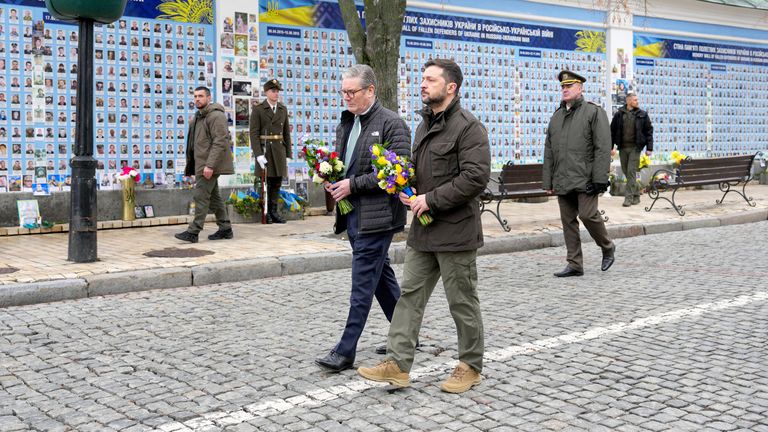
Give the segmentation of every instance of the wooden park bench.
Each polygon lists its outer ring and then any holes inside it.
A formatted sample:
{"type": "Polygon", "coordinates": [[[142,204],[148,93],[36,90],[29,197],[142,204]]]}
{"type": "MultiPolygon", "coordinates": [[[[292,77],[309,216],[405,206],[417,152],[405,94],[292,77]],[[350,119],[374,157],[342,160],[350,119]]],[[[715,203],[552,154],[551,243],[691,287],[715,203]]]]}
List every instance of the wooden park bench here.
{"type": "Polygon", "coordinates": [[[653,173],[647,195],[654,201],[645,210],[650,212],[659,199],[665,200],[670,203],[680,216],[686,214],[682,207],[675,202],[675,194],[680,187],[710,185],[717,184],[724,195],[715,202],[721,205],[726,195],[733,192],[741,196],[752,207],[756,206],[754,199],[746,195],[745,188],[747,184],[752,178],[752,166],[756,155],[745,155],[740,156],[700,159],[685,158],[675,170],[660,169],[653,173]],[[660,194],[670,190],[673,192],[669,198],[660,194]],[[741,191],[735,188],[742,183],[741,191]]]}
{"type": "MultiPolygon", "coordinates": [[[[503,200],[542,197],[550,197],[542,187],[543,164],[514,164],[508,161],[503,167],[497,179],[491,179],[485,191],[479,196],[481,213],[487,212],[491,214],[497,219],[504,230],[508,232],[511,230],[507,220],[502,218],[500,214],[500,206],[503,200]],[[496,202],[494,211],[492,206],[496,202]]],[[[600,214],[604,215],[604,211],[600,210],[600,214]]],[[[604,220],[608,221],[607,217],[603,216],[604,220]]]]}

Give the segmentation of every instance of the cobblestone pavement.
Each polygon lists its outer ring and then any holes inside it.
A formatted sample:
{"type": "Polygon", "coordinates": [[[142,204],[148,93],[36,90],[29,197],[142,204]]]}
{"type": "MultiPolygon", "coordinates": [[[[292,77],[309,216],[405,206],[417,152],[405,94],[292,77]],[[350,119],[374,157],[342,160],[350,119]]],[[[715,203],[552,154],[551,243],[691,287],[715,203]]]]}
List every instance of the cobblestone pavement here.
{"type": "MultiPolygon", "coordinates": [[[[452,431],[629,430],[741,430],[768,431],[768,301],[766,245],[768,222],[618,239],[617,263],[608,273],[599,272],[599,252],[595,244],[585,244],[586,276],[559,280],[550,275],[564,266],[564,247],[480,257],[480,292],[486,331],[486,363],[483,383],[460,396],[440,392],[439,385],[456,363],[455,331],[440,286],[428,306],[410,389],[396,389],[364,381],[352,370],[333,375],[322,371],[311,361],[331,348],[339,337],[345,317],[350,274],[348,270],[221,285],[137,293],[0,310],[0,430],[140,431],[144,430],[375,431],[448,430],[452,431]]],[[[356,365],[372,365],[380,359],[372,350],[384,341],[388,324],[376,308],[360,343],[356,365]]]]}

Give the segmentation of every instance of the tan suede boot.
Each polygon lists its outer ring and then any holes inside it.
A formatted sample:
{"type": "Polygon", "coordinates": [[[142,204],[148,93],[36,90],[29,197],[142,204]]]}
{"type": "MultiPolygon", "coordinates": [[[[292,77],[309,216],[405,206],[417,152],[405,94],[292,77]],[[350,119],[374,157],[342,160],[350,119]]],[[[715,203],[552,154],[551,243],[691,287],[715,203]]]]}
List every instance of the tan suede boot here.
{"type": "Polygon", "coordinates": [[[386,360],[371,368],[362,367],[358,368],[358,374],[367,379],[379,382],[387,382],[392,385],[400,387],[406,387],[410,386],[410,382],[409,373],[401,371],[401,370],[395,361],[390,359],[391,360],[386,360]]]}
{"type": "Polygon", "coordinates": [[[441,386],[442,391],[450,393],[461,393],[467,391],[473,386],[480,383],[482,379],[481,375],[464,362],[460,362],[454,370],[451,375],[441,386]]]}

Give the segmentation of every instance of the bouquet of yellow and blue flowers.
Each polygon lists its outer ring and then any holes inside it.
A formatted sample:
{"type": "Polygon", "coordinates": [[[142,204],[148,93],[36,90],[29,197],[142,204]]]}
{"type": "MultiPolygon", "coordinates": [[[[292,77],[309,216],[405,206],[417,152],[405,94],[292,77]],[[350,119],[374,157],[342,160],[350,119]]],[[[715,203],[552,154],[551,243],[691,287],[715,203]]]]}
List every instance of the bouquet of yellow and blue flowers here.
{"type": "MultiPolygon", "coordinates": [[[[325,142],[317,139],[306,140],[299,156],[305,159],[309,167],[309,173],[312,178],[313,182],[320,184],[326,181],[333,183],[342,179],[345,167],[343,162],[338,157],[338,153],[330,151],[325,142]]],[[[345,215],[349,213],[355,207],[345,198],[337,202],[340,214],[345,215]]]]}
{"type": "MultiPolygon", "coordinates": [[[[372,164],[374,173],[379,181],[378,186],[389,194],[395,194],[401,192],[405,193],[413,201],[416,197],[409,183],[415,178],[415,171],[412,163],[405,156],[399,156],[394,152],[386,149],[386,144],[374,144],[370,149],[372,156],[372,164]]],[[[423,226],[427,226],[433,221],[433,217],[428,212],[421,214],[418,219],[423,226]]]]}

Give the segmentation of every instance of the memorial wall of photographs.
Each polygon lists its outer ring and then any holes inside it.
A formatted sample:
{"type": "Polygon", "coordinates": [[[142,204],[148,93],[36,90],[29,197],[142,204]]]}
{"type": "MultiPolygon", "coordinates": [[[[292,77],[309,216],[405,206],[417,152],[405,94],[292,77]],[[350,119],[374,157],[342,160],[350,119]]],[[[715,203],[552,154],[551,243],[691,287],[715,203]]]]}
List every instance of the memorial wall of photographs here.
{"type": "MultiPolygon", "coordinates": [[[[473,43],[434,41],[431,49],[408,49],[402,59],[400,69],[400,79],[404,82],[400,94],[400,113],[414,131],[422,117],[414,112],[422,107],[418,87],[421,81],[422,66],[430,57],[451,58],[461,65],[464,76],[464,83],[460,92],[463,107],[468,109],[483,122],[488,131],[494,169],[509,161],[520,163],[539,163],[543,161],[544,142],[549,119],[561,103],[560,88],[556,76],[564,68],[583,75],[587,80],[584,86],[585,99],[602,106],[605,98],[605,54],[569,51],[521,49],[514,47],[473,43]]],[[[410,39],[406,39],[403,44],[409,44],[410,39]]]]}
{"type": "Polygon", "coordinates": [[[344,108],[343,99],[339,94],[341,79],[341,72],[356,63],[346,36],[346,31],[340,30],[310,28],[284,29],[280,33],[288,33],[290,37],[276,37],[274,27],[267,25],[262,27],[261,54],[261,81],[264,82],[271,78],[277,78],[283,86],[282,101],[288,108],[291,132],[294,146],[293,155],[298,154],[298,144],[302,137],[313,137],[332,143],[335,139],[335,128],[338,123],[340,114],[344,108]]]}
{"type": "MultiPolygon", "coordinates": [[[[698,50],[707,51],[708,43],[693,43],[673,45],[692,47],[685,54],[669,48],[673,41],[660,41],[655,38],[636,36],[636,50],[651,43],[667,45],[657,57],[642,56],[635,59],[635,83],[640,99],[641,107],[649,112],[654,126],[654,147],[657,157],[663,157],[675,150],[691,156],[702,157],[717,157],[755,153],[768,148],[768,121],[765,114],[768,110],[768,100],[763,96],[768,89],[768,60],[760,60],[765,56],[735,58],[731,57],[710,58],[716,61],[696,60],[692,58],[707,58],[695,54],[698,50]],[[728,62],[729,58],[740,62],[728,62]]],[[[763,48],[752,52],[765,52],[763,48]]]]}
{"type": "MultiPolygon", "coordinates": [[[[97,161],[97,179],[101,188],[120,188],[115,176],[122,166],[130,166],[140,171],[145,186],[178,185],[183,174],[188,120],[194,112],[192,93],[195,86],[206,85],[214,89],[213,27],[209,24],[165,21],[153,18],[126,16],[112,24],[94,26],[94,157],[97,161]]],[[[46,193],[57,190],[68,190],[71,179],[68,163],[74,155],[78,41],[78,27],[51,19],[45,8],[0,3],[0,191],[28,191],[46,193]]]]}
{"type": "MultiPolygon", "coordinates": [[[[473,17],[427,14],[407,10],[405,22],[427,17],[438,23],[462,23],[465,27],[481,21],[490,28],[499,29],[498,34],[513,33],[509,26],[524,29],[523,33],[541,35],[505,43],[492,43],[493,36],[454,38],[425,37],[425,34],[445,34],[420,27],[404,26],[399,69],[399,95],[400,113],[414,132],[421,119],[415,111],[422,108],[419,89],[423,64],[430,58],[453,58],[462,68],[465,80],[461,90],[462,104],[476,115],[488,128],[494,167],[498,168],[508,161],[530,163],[542,161],[547,124],[560,103],[560,89],[556,74],[563,69],[569,69],[586,76],[585,98],[604,107],[606,98],[606,76],[605,33],[484,20],[473,17]]],[[[265,12],[261,16],[261,81],[275,77],[283,83],[283,102],[288,106],[295,147],[302,136],[322,139],[332,144],[335,138],[335,131],[344,103],[339,93],[342,71],[355,63],[343,24],[339,24],[333,6],[319,1],[316,15],[322,15],[315,26],[291,27],[271,24],[265,12]]]]}

